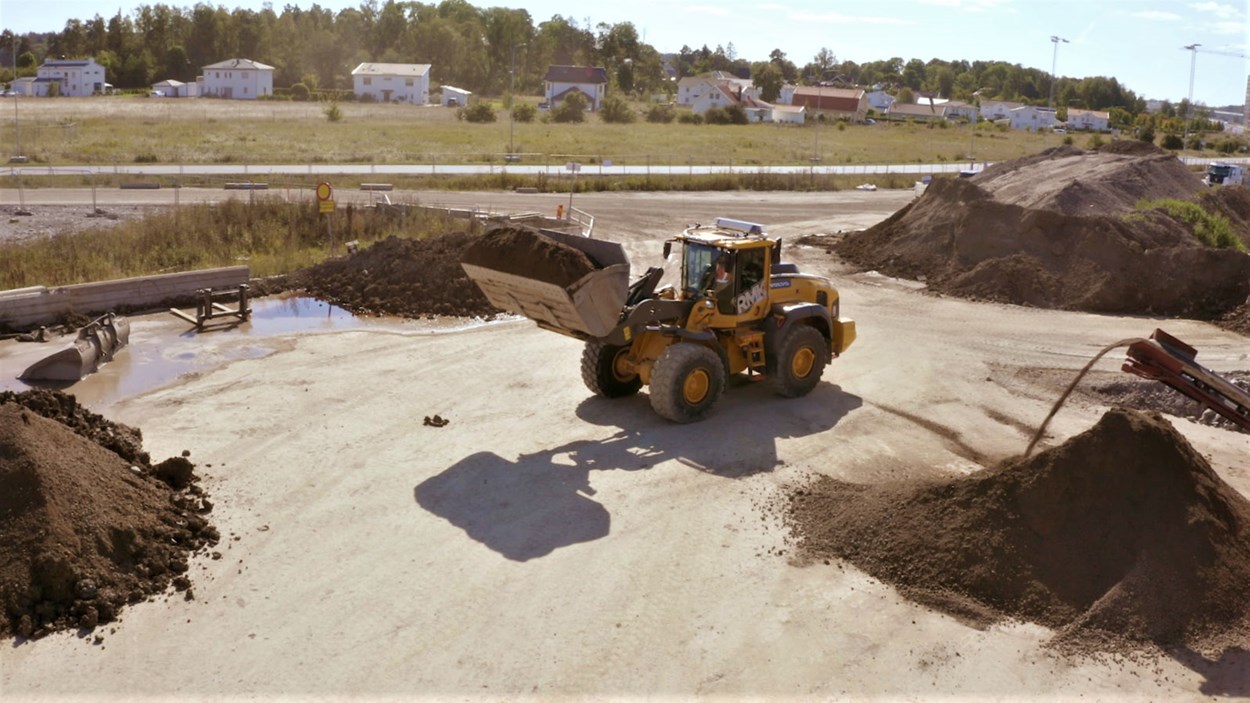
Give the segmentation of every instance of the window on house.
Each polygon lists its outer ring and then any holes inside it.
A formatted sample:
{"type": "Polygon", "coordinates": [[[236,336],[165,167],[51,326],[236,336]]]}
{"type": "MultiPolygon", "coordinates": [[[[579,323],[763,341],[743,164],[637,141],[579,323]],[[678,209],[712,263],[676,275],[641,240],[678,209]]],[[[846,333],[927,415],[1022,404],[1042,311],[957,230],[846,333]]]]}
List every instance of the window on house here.
{"type": "Polygon", "coordinates": [[[371,77],[367,76],[363,78],[363,84],[367,86],[371,85],[371,77]]]}
{"type": "Polygon", "coordinates": [[[415,84],[412,78],[408,78],[405,82],[405,86],[407,87],[411,87],[415,84]]]}

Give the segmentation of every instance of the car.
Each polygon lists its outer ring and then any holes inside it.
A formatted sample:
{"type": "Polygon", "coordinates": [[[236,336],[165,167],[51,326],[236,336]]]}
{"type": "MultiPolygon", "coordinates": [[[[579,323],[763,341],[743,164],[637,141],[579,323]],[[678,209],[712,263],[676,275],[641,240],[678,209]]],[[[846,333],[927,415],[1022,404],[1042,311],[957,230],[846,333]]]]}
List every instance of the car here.
{"type": "Polygon", "coordinates": [[[1065,134],[1067,133],[1066,129],[1062,128],[1056,128],[1052,130],[1055,134],[1065,134]]]}

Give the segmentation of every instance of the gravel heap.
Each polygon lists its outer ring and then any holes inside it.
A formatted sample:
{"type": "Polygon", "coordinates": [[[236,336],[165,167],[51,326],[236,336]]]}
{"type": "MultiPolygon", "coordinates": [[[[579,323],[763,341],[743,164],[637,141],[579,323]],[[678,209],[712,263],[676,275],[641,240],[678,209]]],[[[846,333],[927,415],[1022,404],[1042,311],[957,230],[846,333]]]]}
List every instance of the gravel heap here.
{"type": "Polygon", "coordinates": [[[1031,458],[1015,458],[971,476],[948,481],[864,486],[822,477],[792,493],[786,515],[800,552],[813,559],[844,559],[915,600],[983,626],[1005,618],[1031,621],[1058,631],[1052,644],[1071,653],[1127,653],[1181,646],[1203,654],[1250,646],[1250,600],[1245,597],[1250,578],[1250,503],[1213,471],[1207,462],[1159,414],[1113,408],[1090,430],[1031,458]]]}
{"type": "MultiPolygon", "coordinates": [[[[923,280],[934,291],[959,296],[1040,307],[1120,314],[1176,315],[1212,319],[1242,305],[1250,293],[1250,255],[1205,247],[1187,225],[1159,211],[1133,211],[1138,200],[1166,198],[1193,200],[1205,186],[1173,156],[1154,147],[1125,140],[1093,153],[1067,146],[992,166],[972,178],[937,178],[921,197],[875,227],[848,235],[831,247],[844,259],[864,269],[876,269],[888,275],[923,280]]],[[[1245,239],[1250,237],[1250,206],[1233,196],[1222,196],[1221,208],[1243,212],[1244,218],[1231,220],[1245,239]]]]}
{"type": "Polygon", "coordinates": [[[499,313],[465,274],[459,263],[464,250],[478,237],[469,233],[454,232],[420,239],[405,239],[392,236],[347,256],[326,261],[289,277],[286,287],[304,288],[309,294],[358,314],[393,315],[415,318],[441,316],[484,317],[499,313]]]}
{"type": "Polygon", "coordinates": [[[187,573],[189,556],[219,542],[219,532],[206,521],[212,506],[197,483],[193,464],[183,455],[153,465],[142,448],[139,430],[109,421],[78,406],[73,396],[48,389],[20,393],[0,392],[0,636],[38,638],[58,630],[78,628],[89,630],[118,618],[122,608],[173,588],[193,598],[187,573]]]}

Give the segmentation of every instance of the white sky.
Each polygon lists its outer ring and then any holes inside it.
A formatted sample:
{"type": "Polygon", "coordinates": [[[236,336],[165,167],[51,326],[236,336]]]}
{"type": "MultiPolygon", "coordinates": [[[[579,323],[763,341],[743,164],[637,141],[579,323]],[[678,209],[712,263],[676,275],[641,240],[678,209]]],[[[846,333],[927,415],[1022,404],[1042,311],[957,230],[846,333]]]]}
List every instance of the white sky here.
{"type": "MultiPolygon", "coordinates": [[[[1191,60],[1194,68],[1193,100],[1210,105],[1242,104],[1245,100],[1250,60],[1206,51],[1250,55],[1250,0],[856,0],[789,0],[782,2],[731,0],[634,0],[628,3],[590,3],[567,0],[505,0],[473,4],[525,8],[536,24],[558,14],[584,25],[632,22],[644,40],[662,52],[676,52],[684,43],[692,48],[734,45],[738,57],[763,61],[773,49],[780,49],[799,67],[826,46],[841,60],[864,62],[891,58],[1000,60],[1050,72],[1053,62],[1057,75],[1074,77],[1109,76],[1142,97],[1178,101],[1190,95],[1191,60]],[[1201,45],[1196,55],[1181,48],[1196,43],[1201,45]],[[1067,39],[1067,43],[1051,42],[1051,35],[1067,39]]],[[[0,26],[18,32],[60,30],[69,18],[108,17],[146,3],[133,0],[112,5],[86,0],[0,0],[0,26]]],[[[359,0],[320,0],[319,6],[335,10],[360,6],[359,0]]],[[[215,5],[261,9],[264,0],[229,0],[215,5]]],[[[280,0],[271,4],[278,11],[287,4],[308,8],[313,4],[306,0],[280,0]]],[[[184,7],[195,3],[167,2],[184,7]]]]}

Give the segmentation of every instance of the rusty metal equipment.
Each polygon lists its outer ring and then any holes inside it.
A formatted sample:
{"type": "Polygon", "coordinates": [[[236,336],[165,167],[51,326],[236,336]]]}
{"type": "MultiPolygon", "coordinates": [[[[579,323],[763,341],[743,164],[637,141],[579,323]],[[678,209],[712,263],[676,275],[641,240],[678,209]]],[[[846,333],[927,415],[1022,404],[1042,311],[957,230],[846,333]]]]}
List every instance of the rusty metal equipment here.
{"type": "Polygon", "coordinates": [[[1127,357],[1121,370],[1149,379],[1159,381],[1218,413],[1245,431],[1250,431],[1250,394],[1235,384],[1196,362],[1197,349],[1157,328],[1148,339],[1136,341],[1127,347],[1127,357]]]}
{"type": "Polygon", "coordinates": [[[113,359],[116,352],[128,344],[130,328],[129,321],[110,312],[94,320],[78,330],[74,340],[46,357],[28,367],[18,378],[23,381],[64,382],[75,382],[97,370],[100,365],[113,359]]]}
{"type": "Polygon", "coordinates": [[[194,317],[176,308],[170,308],[170,313],[194,325],[197,330],[203,330],[207,322],[212,319],[225,317],[234,318],[239,321],[246,321],[250,318],[249,289],[248,284],[243,284],[234,289],[215,290],[211,288],[198,289],[195,294],[197,306],[194,317]],[[237,306],[232,308],[213,299],[227,297],[234,298],[237,302],[237,306]]]}

